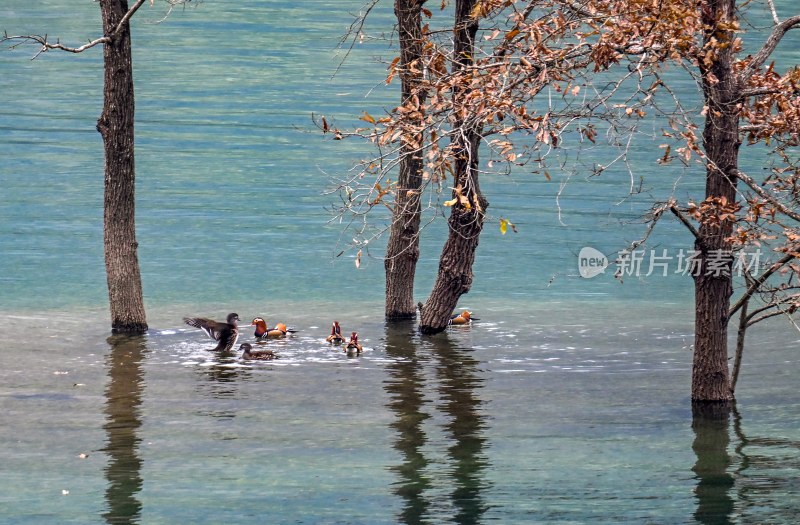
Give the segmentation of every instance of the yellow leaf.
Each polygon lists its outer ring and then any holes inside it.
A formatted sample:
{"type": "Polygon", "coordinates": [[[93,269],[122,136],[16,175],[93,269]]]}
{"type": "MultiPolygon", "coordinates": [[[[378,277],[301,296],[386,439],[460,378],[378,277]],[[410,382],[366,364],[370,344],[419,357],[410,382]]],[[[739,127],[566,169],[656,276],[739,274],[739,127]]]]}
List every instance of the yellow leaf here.
{"type": "Polygon", "coordinates": [[[452,199],[447,201],[446,200],[443,204],[444,206],[449,207],[455,205],[458,201],[457,197],[452,199]]]}
{"type": "Polygon", "coordinates": [[[489,7],[483,2],[479,1],[474,6],[470,14],[471,18],[476,20],[484,17],[488,15],[489,11],[489,7]]]}
{"type": "Polygon", "coordinates": [[[363,115],[360,118],[360,119],[375,125],[376,121],[368,112],[364,111],[363,115]]]}
{"type": "Polygon", "coordinates": [[[505,235],[507,231],[508,221],[505,221],[507,220],[501,218],[500,221],[500,230],[501,234],[505,235]]]}

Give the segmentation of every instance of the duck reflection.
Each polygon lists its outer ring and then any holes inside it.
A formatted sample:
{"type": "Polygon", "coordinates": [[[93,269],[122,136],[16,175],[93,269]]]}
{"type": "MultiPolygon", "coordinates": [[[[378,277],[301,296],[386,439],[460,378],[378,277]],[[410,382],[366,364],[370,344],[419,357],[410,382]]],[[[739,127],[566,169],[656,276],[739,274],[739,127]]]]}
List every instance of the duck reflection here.
{"type": "Polygon", "coordinates": [[[251,378],[252,374],[249,368],[237,366],[238,356],[237,351],[215,353],[213,357],[213,363],[206,367],[198,368],[198,373],[206,380],[198,383],[199,394],[216,402],[203,407],[200,414],[222,419],[234,419],[236,416],[235,403],[230,403],[239,397],[240,381],[245,381],[251,378]]]}
{"type": "Polygon", "coordinates": [[[398,432],[394,447],[402,454],[403,463],[393,469],[400,477],[395,492],[406,501],[398,521],[407,524],[429,523],[431,509],[442,507],[441,503],[434,500],[434,483],[427,474],[431,462],[424,454],[427,438],[424,428],[426,421],[439,409],[448,419],[443,428],[453,444],[447,449],[451,467],[447,472],[453,488],[449,498],[455,509],[454,522],[461,524],[479,523],[487,507],[481,496],[486,484],[483,476],[488,464],[483,452],[486,440],[482,433],[485,427],[480,398],[475,393],[483,385],[478,373],[479,362],[462,350],[445,334],[421,340],[416,334],[413,322],[389,324],[386,330],[386,352],[393,362],[387,367],[391,380],[386,382],[386,389],[391,397],[389,406],[396,414],[396,420],[390,425],[398,432]],[[428,396],[435,397],[435,405],[428,396]]]}
{"type": "Polygon", "coordinates": [[[143,464],[138,452],[140,440],[136,432],[141,425],[140,406],[142,401],[143,379],[142,365],[147,348],[145,336],[134,336],[114,335],[107,340],[111,350],[106,358],[109,380],[105,391],[106,401],[105,409],[106,419],[104,426],[107,436],[107,443],[103,450],[109,455],[109,462],[105,472],[108,484],[106,492],[106,502],[107,510],[103,515],[106,522],[112,524],[125,524],[138,523],[141,515],[142,506],[137,496],[142,487],[141,469],[143,464]]]}

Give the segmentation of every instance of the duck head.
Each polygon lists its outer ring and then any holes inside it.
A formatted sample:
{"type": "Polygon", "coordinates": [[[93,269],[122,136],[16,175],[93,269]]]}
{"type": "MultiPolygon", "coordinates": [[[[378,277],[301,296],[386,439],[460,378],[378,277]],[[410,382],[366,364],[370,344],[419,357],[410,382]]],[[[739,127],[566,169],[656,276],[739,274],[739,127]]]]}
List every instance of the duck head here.
{"type": "Polygon", "coordinates": [[[237,313],[229,313],[227,317],[227,323],[232,325],[234,326],[238,326],[238,322],[240,319],[237,313]]]}

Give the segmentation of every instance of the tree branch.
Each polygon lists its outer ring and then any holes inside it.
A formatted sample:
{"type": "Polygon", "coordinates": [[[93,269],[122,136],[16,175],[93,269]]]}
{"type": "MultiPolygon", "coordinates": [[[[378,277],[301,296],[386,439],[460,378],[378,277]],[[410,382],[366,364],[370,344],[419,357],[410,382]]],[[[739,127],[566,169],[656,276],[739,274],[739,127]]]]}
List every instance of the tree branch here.
{"type": "Polygon", "coordinates": [[[752,178],[739,170],[736,170],[735,174],[737,178],[743,182],[753,190],[757,194],[764,199],[768,201],[778,209],[782,213],[800,223],[800,214],[797,213],[788,208],[782,203],[756,183],[752,178]]]}
{"type": "Polygon", "coordinates": [[[778,303],[773,304],[768,308],[761,309],[748,315],[747,327],[754,325],[767,319],[781,315],[787,315],[792,322],[791,316],[794,310],[791,308],[787,310],[781,307],[787,303],[797,299],[797,295],[788,297],[778,303]],[[774,312],[765,313],[754,319],[753,318],[756,314],[773,308],[777,308],[774,312]]]}
{"type": "Polygon", "coordinates": [[[698,230],[694,227],[689,220],[674,203],[671,203],[669,207],[671,212],[676,216],[679,220],[693,235],[696,239],[700,240],[700,234],[698,230]]]}
{"type": "Polygon", "coordinates": [[[800,25],[800,15],[796,15],[776,24],[763,46],[753,57],[746,68],[742,71],[739,77],[740,84],[744,84],[755,72],[759,68],[768,60],[786,33],[793,28],[800,25]]]}
{"type": "Polygon", "coordinates": [[[147,0],[137,0],[120,21],[111,34],[98,38],[78,47],[65,46],[58,41],[55,43],[50,43],[47,39],[47,35],[42,36],[38,35],[22,35],[8,36],[6,32],[1,40],[24,40],[36,42],[42,46],[40,50],[34,55],[33,59],[37,58],[40,54],[49,50],[59,50],[74,53],[80,53],[98,45],[112,42],[124,28],[134,14],[147,0]]]}
{"type": "Polygon", "coordinates": [[[766,270],[748,286],[747,290],[743,294],[741,298],[730,308],[728,316],[730,317],[736,313],[749,299],[764,282],[773,274],[787,263],[797,257],[794,249],[792,250],[766,270]]]}

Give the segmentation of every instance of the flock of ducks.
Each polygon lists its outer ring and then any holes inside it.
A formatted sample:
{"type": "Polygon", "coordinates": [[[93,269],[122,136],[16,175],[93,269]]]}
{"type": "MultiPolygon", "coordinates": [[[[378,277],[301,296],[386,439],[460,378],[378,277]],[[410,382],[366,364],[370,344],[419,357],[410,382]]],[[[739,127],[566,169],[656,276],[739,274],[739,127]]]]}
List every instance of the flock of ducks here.
{"type": "MultiPolygon", "coordinates": [[[[201,329],[206,335],[219,343],[211,351],[230,352],[236,343],[239,335],[239,315],[231,312],[223,322],[201,317],[187,317],[183,319],[187,325],[201,329]]],[[[254,335],[257,342],[262,342],[268,339],[281,338],[297,330],[290,329],[283,323],[279,323],[270,329],[263,317],[255,317],[250,324],[255,327],[254,335]]],[[[346,353],[362,354],[363,348],[358,339],[357,331],[352,331],[349,340],[345,339],[338,321],[333,321],[330,334],[326,337],[327,342],[333,345],[343,345],[346,353]]],[[[271,360],[278,357],[272,350],[253,350],[253,346],[249,343],[242,343],[239,349],[243,360],[271,360]]],[[[471,312],[465,310],[450,317],[449,324],[454,325],[463,325],[468,324],[476,318],[471,317],[471,312]]]]}
{"type": "MultiPolygon", "coordinates": [[[[235,313],[229,313],[225,322],[216,321],[212,319],[200,317],[187,317],[183,319],[186,325],[201,329],[209,337],[219,343],[211,351],[230,352],[239,337],[239,325],[240,317],[235,313]]],[[[270,329],[262,317],[255,317],[250,324],[255,327],[254,335],[258,343],[271,339],[282,338],[297,331],[290,329],[283,323],[279,323],[270,329]]],[[[333,321],[331,333],[325,340],[333,345],[344,345],[344,352],[361,354],[363,347],[358,341],[358,333],[353,331],[348,342],[342,335],[341,328],[338,321],[333,321]]],[[[249,343],[242,343],[239,348],[242,352],[241,356],[242,360],[270,360],[279,357],[272,350],[253,350],[253,346],[249,343]]]]}

